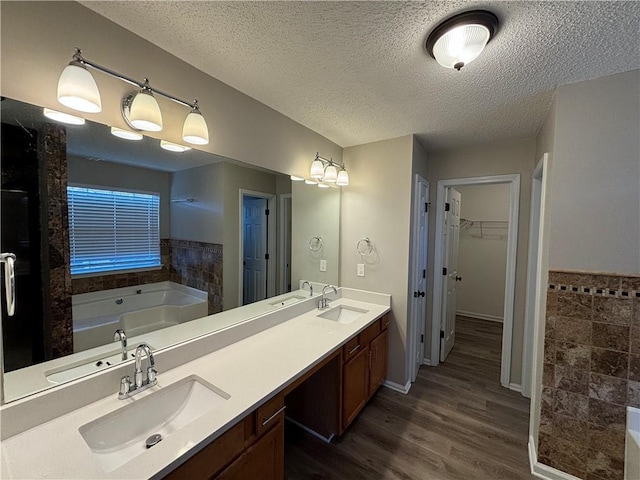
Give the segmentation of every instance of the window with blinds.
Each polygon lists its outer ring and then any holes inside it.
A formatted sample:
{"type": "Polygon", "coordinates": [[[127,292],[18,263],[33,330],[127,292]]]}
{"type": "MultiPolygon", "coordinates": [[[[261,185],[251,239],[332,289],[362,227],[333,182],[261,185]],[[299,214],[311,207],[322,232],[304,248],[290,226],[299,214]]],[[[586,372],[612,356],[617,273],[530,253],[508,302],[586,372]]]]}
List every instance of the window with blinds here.
{"type": "Polygon", "coordinates": [[[71,261],[71,275],[101,272],[108,272],[160,266],[159,209],[159,195],[153,194],[109,190],[87,187],[67,186],[68,197],[71,261]]]}

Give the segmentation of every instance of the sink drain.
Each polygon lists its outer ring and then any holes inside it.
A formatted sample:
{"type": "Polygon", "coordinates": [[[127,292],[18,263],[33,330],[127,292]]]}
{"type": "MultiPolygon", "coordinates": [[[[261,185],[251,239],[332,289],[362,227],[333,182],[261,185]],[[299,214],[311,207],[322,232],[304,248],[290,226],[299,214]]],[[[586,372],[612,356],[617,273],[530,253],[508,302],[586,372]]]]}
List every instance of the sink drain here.
{"type": "Polygon", "coordinates": [[[152,435],[146,439],[146,448],[148,449],[154,446],[162,440],[162,435],[160,434],[155,434],[153,435],[152,435]]]}

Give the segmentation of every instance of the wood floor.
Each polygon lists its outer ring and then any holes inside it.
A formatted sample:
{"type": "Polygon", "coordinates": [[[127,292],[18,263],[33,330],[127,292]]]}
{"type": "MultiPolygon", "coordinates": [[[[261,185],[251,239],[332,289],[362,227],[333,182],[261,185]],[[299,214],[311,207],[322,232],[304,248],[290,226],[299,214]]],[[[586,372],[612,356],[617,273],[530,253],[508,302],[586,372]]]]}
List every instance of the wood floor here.
{"type": "Polygon", "coordinates": [[[446,362],[437,367],[423,367],[407,396],[382,387],[343,436],[327,444],[292,426],[287,427],[285,438],[286,479],[290,480],[327,479],[372,480],[376,479],[437,480],[462,479],[467,480],[530,479],[527,448],[529,400],[500,386],[501,323],[457,317],[456,344],[446,362]]]}

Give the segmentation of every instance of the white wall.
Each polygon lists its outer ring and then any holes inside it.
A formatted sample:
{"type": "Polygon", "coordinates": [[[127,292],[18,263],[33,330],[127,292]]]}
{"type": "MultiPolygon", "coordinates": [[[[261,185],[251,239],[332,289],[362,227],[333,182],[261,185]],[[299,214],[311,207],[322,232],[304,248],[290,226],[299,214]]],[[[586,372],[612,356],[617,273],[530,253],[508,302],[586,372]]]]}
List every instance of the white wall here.
{"type": "Polygon", "coordinates": [[[183,202],[171,204],[171,238],[212,243],[223,244],[223,214],[224,210],[223,201],[223,162],[210,165],[180,171],[172,173],[171,190],[171,199],[178,199],[194,198],[194,203],[183,202]]]}
{"type": "Polygon", "coordinates": [[[550,200],[550,268],[597,272],[640,273],[640,69],[598,79],[560,87],[557,92],[557,113],[550,200]]]}
{"type": "Polygon", "coordinates": [[[392,317],[389,329],[389,363],[388,380],[404,386],[408,379],[408,373],[405,368],[406,351],[408,281],[412,159],[413,151],[413,134],[402,137],[358,146],[345,148],[344,159],[349,172],[351,185],[343,190],[341,224],[340,257],[340,281],[343,286],[391,294],[392,317]],[[356,265],[362,261],[356,250],[357,242],[364,237],[369,237],[376,247],[377,261],[366,265],[365,277],[357,277],[356,265]]]}
{"type": "MultiPolygon", "coordinates": [[[[521,174],[519,219],[516,266],[516,282],[511,369],[511,383],[519,384],[521,380],[522,358],[522,347],[524,327],[527,257],[531,187],[531,177],[533,170],[536,147],[535,138],[524,138],[491,143],[468,148],[435,152],[429,154],[429,174],[431,203],[435,202],[438,180],[506,174],[521,174]]],[[[429,271],[428,283],[433,286],[433,263],[435,220],[435,215],[431,215],[429,230],[429,271]]],[[[428,308],[427,332],[431,332],[431,310],[428,308]]],[[[425,357],[430,355],[430,341],[425,343],[425,357]]],[[[432,305],[432,288],[428,288],[428,305],[432,305]]]]}
{"type": "Polygon", "coordinates": [[[67,161],[67,169],[68,183],[108,187],[138,191],[155,192],[160,194],[160,238],[168,238],[170,234],[170,173],[105,161],[93,161],[82,157],[68,156],[67,161]]]}
{"type": "MultiPolygon", "coordinates": [[[[490,228],[486,226],[481,230],[477,222],[472,228],[461,230],[459,246],[459,258],[458,271],[463,280],[457,284],[457,310],[459,314],[494,320],[503,321],[504,300],[507,248],[508,223],[498,227],[490,228]]],[[[461,217],[475,222],[484,221],[495,221],[508,222],[509,214],[509,194],[510,188],[508,184],[497,184],[495,185],[467,186],[455,187],[461,194],[461,217]]]]}
{"type": "MultiPolygon", "coordinates": [[[[342,159],[342,149],[332,142],[283,115],[180,60],[147,41],[75,2],[2,2],[0,56],[2,74],[0,81],[2,95],[40,106],[44,106],[79,115],[57,103],[56,91],[59,75],[71,59],[76,46],[81,47],[86,58],[136,79],[149,78],[154,87],[186,99],[197,98],[209,126],[210,144],[199,149],[288,174],[305,175],[316,151],[327,158],[342,159]]],[[[85,118],[107,125],[126,128],[120,113],[120,99],[132,89],[130,85],[97,72],[93,75],[101,91],[103,110],[100,114],[85,114],[85,118]]],[[[151,135],[181,144],[182,123],[187,113],[186,108],[164,99],[159,99],[165,127],[161,135],[151,135]]]]}
{"type": "Polygon", "coordinates": [[[332,188],[322,189],[313,185],[308,185],[303,182],[292,182],[292,288],[296,289],[301,279],[319,283],[337,285],[339,284],[340,213],[342,188],[332,188]],[[309,247],[310,238],[320,236],[323,242],[322,247],[318,252],[312,252],[309,247]],[[327,268],[325,272],[320,272],[320,260],[326,260],[327,268]]]}

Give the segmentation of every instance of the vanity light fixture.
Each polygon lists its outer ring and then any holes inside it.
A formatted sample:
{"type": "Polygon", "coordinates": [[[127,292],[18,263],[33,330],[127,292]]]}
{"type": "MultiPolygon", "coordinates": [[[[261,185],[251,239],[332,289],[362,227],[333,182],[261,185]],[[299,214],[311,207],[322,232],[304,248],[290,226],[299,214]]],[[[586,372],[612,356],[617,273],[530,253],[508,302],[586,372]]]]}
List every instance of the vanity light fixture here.
{"type": "Polygon", "coordinates": [[[121,129],[117,127],[111,127],[110,130],[112,135],[123,139],[130,140],[138,141],[143,139],[143,135],[137,132],[121,129]]]}
{"type": "Polygon", "coordinates": [[[68,107],[77,110],[90,113],[98,113],[102,110],[99,90],[88,68],[96,70],[135,86],[137,90],[128,94],[122,99],[121,106],[122,115],[129,126],[136,131],[161,131],[163,127],[161,111],[155,96],[161,96],[184,106],[190,108],[183,125],[183,140],[188,143],[199,145],[209,144],[209,135],[206,122],[200,111],[197,100],[189,102],[154,88],[150,86],[147,78],[141,82],[90,61],[84,58],[80,49],[76,48],[72,60],[64,69],[59,79],[57,97],[59,102],[68,107]]]}
{"type": "Polygon", "coordinates": [[[491,12],[484,10],[473,10],[456,15],[439,24],[428,36],[426,43],[426,48],[429,54],[443,67],[459,70],[477,57],[493,37],[498,29],[498,18],[491,12]]]}
{"type": "Polygon", "coordinates": [[[161,140],[160,143],[161,148],[165,149],[165,150],[173,152],[180,153],[190,150],[191,150],[191,147],[189,147],[177,144],[163,140],[161,140]]]}
{"type": "Polygon", "coordinates": [[[44,108],[43,111],[44,116],[54,121],[72,125],[84,125],[86,119],[72,115],[54,110],[48,108],[44,108]]]}
{"type": "Polygon", "coordinates": [[[327,159],[320,156],[317,152],[310,169],[310,177],[326,183],[334,183],[339,186],[349,186],[349,179],[348,174],[344,165],[334,161],[331,159],[327,159]],[[338,167],[340,170],[338,173],[338,167]]]}

